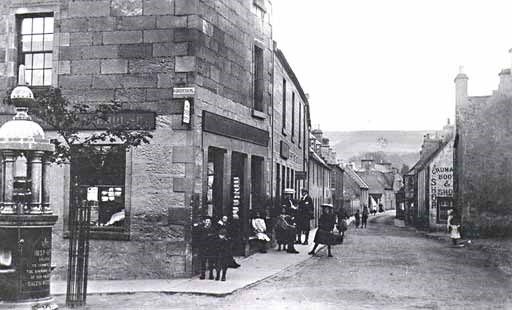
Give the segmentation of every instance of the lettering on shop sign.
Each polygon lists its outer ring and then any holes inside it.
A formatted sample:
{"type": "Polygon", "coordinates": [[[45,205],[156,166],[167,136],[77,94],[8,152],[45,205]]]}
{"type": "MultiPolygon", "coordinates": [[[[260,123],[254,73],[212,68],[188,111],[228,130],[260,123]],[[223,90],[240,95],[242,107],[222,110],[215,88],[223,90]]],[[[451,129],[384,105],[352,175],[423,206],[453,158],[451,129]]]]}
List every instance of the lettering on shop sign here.
{"type": "Polygon", "coordinates": [[[233,215],[237,215],[239,210],[240,203],[241,197],[241,190],[240,179],[238,176],[234,176],[232,179],[233,197],[233,201],[232,199],[233,205],[233,210],[232,208],[233,215]]]}
{"type": "Polygon", "coordinates": [[[189,100],[185,100],[184,103],[183,108],[183,112],[182,123],[185,124],[190,124],[191,112],[191,103],[189,100]]]}
{"type": "Polygon", "coordinates": [[[431,206],[434,207],[436,206],[437,197],[453,197],[453,167],[447,167],[434,165],[431,169],[430,180],[430,195],[432,203],[431,206]]]}

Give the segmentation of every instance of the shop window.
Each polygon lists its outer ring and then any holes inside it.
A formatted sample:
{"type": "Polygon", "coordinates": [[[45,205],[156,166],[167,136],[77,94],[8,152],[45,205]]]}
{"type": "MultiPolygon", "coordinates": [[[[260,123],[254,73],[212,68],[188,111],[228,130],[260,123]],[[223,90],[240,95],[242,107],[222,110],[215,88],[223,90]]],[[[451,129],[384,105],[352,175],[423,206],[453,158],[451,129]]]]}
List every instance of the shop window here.
{"type": "Polygon", "coordinates": [[[36,15],[20,15],[18,18],[18,27],[19,31],[18,36],[19,64],[25,64],[25,78],[27,83],[32,86],[50,86],[52,83],[53,39],[54,27],[54,17],[50,14],[36,15]]]}
{"type": "Polygon", "coordinates": [[[254,45],[254,57],[253,55],[254,69],[253,83],[254,91],[254,109],[261,112],[264,112],[264,99],[263,101],[264,93],[264,54],[263,49],[256,45],[254,45]]]}
{"type": "Polygon", "coordinates": [[[448,216],[448,212],[452,207],[452,199],[450,198],[441,197],[437,197],[437,223],[441,224],[446,223],[447,223],[448,216]]]}
{"type": "Polygon", "coordinates": [[[94,151],[90,151],[86,153],[78,151],[78,149],[72,149],[71,172],[71,179],[78,183],[79,190],[72,195],[71,206],[72,208],[75,200],[74,195],[80,195],[79,200],[84,200],[87,194],[88,200],[92,190],[98,202],[93,204],[91,208],[91,221],[92,237],[94,237],[94,232],[124,232],[128,231],[128,219],[125,202],[125,196],[126,156],[127,152],[125,146],[113,145],[102,145],[94,148],[94,151]]]}

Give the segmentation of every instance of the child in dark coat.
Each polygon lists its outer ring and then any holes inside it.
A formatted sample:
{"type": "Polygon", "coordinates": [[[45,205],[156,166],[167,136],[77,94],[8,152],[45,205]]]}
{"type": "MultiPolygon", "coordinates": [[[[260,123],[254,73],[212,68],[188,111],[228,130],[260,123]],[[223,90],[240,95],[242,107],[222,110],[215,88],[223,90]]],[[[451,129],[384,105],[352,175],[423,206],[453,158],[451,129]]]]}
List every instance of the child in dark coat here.
{"type": "Polygon", "coordinates": [[[226,281],[226,276],[227,270],[232,260],[231,241],[227,236],[227,231],[223,228],[219,230],[218,235],[215,241],[216,255],[216,276],[215,280],[226,281]]]}
{"type": "Polygon", "coordinates": [[[359,210],[356,210],[355,217],[355,224],[356,228],[359,228],[360,223],[361,219],[361,218],[359,210]]]}

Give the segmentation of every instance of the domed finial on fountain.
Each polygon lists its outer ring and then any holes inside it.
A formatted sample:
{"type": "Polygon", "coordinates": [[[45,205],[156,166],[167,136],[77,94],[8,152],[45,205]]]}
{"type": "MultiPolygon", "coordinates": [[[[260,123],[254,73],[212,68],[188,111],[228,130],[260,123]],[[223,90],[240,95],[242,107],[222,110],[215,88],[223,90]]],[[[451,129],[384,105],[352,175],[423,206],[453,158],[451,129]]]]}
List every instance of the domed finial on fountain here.
{"type": "Polygon", "coordinates": [[[34,100],[34,96],[32,91],[26,86],[27,84],[25,78],[25,65],[19,65],[18,81],[18,85],[11,93],[10,98],[13,103],[16,107],[29,107],[34,100]]]}

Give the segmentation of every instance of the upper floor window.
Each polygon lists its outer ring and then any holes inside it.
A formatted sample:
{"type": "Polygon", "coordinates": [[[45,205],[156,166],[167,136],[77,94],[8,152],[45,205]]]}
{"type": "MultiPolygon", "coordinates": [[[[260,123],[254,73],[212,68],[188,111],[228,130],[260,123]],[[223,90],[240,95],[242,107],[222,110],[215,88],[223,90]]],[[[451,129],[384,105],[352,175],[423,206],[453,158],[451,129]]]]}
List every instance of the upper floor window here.
{"type": "Polygon", "coordinates": [[[53,45],[54,19],[51,14],[39,15],[22,15],[18,17],[19,33],[18,38],[19,64],[24,64],[26,69],[25,74],[27,83],[32,86],[50,86],[52,82],[52,53],[53,45]]]}
{"type": "Polygon", "coordinates": [[[291,122],[291,131],[292,143],[295,135],[295,92],[292,92],[292,97],[291,122]]]}
{"type": "Polygon", "coordinates": [[[264,91],[264,56],[263,49],[256,45],[254,45],[254,77],[254,109],[261,112],[264,112],[264,105],[263,101],[264,91]]]}
{"type": "Polygon", "coordinates": [[[298,145],[299,149],[301,147],[302,135],[302,105],[299,101],[298,112],[298,145]]]}
{"type": "Polygon", "coordinates": [[[282,84],[282,125],[283,131],[286,127],[286,109],[287,111],[286,102],[286,90],[287,92],[286,85],[286,79],[283,79],[282,84]]]}

